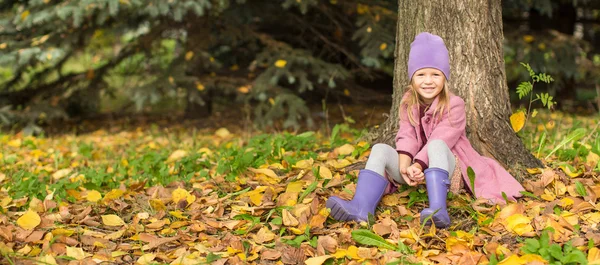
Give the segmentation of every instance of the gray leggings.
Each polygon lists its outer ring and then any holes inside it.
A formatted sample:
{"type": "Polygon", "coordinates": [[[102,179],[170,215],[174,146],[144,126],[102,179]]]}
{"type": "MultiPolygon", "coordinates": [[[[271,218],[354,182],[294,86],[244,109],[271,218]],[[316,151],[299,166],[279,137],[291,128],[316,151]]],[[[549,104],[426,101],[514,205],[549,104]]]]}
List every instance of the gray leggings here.
{"type": "MultiPolygon", "coordinates": [[[[373,146],[365,168],[373,171],[383,176],[387,172],[389,176],[399,184],[406,184],[402,177],[400,176],[399,163],[399,156],[397,151],[392,147],[386,144],[379,143],[373,146]]],[[[454,170],[456,161],[454,156],[444,141],[435,139],[428,142],[427,150],[429,161],[429,168],[439,168],[448,171],[450,177],[452,175],[454,170]]]]}

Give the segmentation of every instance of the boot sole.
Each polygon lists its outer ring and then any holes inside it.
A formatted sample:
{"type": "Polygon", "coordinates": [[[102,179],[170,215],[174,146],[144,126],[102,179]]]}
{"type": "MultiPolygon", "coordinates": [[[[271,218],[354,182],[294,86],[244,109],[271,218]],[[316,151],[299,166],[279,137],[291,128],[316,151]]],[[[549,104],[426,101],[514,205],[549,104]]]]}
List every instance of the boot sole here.
{"type": "MultiPolygon", "coordinates": [[[[432,220],[434,224],[435,222],[436,228],[446,228],[450,226],[450,223],[447,223],[443,220],[433,215],[432,217],[428,219],[428,221],[423,225],[428,226],[432,226],[432,220]]],[[[422,220],[421,218],[421,223],[423,223],[423,219],[427,218],[429,216],[425,216],[422,220]]]]}
{"type": "Polygon", "coordinates": [[[336,220],[341,221],[350,221],[354,220],[357,221],[361,221],[360,219],[353,215],[348,213],[348,211],[339,203],[335,200],[328,200],[326,204],[327,208],[331,209],[330,214],[330,216],[336,220]]]}

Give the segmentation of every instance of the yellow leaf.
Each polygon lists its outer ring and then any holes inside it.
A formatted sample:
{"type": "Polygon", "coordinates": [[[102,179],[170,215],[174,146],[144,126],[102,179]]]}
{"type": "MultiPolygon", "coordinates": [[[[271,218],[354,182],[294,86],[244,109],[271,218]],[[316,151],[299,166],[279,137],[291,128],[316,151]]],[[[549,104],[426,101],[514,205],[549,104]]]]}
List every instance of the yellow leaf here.
{"type": "Polygon", "coordinates": [[[36,227],[41,223],[41,218],[36,212],[29,210],[19,218],[18,217],[17,224],[22,228],[28,230],[30,230],[36,227]]]}
{"type": "Polygon", "coordinates": [[[227,138],[232,134],[227,130],[229,129],[223,128],[219,128],[221,129],[218,129],[215,133],[216,136],[223,139],[223,138],[227,138]]]}
{"type": "Polygon", "coordinates": [[[333,255],[323,255],[325,256],[320,256],[307,259],[305,262],[306,265],[320,265],[324,263],[327,260],[334,257],[333,255]]]}
{"type": "Polygon", "coordinates": [[[287,62],[288,61],[283,60],[279,59],[281,60],[277,60],[274,65],[279,68],[282,68],[286,66],[287,62]]]}
{"type": "Polygon", "coordinates": [[[590,165],[591,168],[595,168],[598,163],[600,159],[600,156],[593,152],[589,152],[586,158],[586,161],[588,165],[590,165]]]}
{"type": "Polygon", "coordinates": [[[296,163],[293,167],[295,168],[306,169],[311,169],[314,162],[312,158],[311,158],[307,160],[301,160],[296,163]]]}
{"type": "Polygon", "coordinates": [[[185,55],[185,60],[188,61],[192,59],[194,55],[194,52],[192,51],[188,51],[185,55]]]}
{"type": "Polygon", "coordinates": [[[275,234],[265,227],[263,227],[256,233],[257,234],[252,236],[255,242],[259,244],[260,244],[271,241],[275,238],[275,234]]]}
{"type": "Polygon", "coordinates": [[[320,166],[319,169],[319,174],[322,178],[327,179],[332,179],[333,177],[331,170],[328,167],[324,166],[320,166]]]}
{"type": "Polygon", "coordinates": [[[187,156],[187,151],[183,150],[176,150],[170,155],[166,161],[166,163],[169,163],[177,161],[186,156],[187,156]]]}
{"type": "Polygon", "coordinates": [[[241,93],[246,94],[250,91],[250,87],[251,86],[248,85],[244,86],[238,87],[237,91],[241,93]]]}
{"type": "Polygon", "coordinates": [[[190,194],[187,190],[180,188],[178,188],[172,191],[172,201],[176,203],[180,201],[181,200],[186,199],[190,194]]]}
{"type": "Polygon", "coordinates": [[[257,169],[252,168],[248,168],[250,171],[256,174],[263,174],[269,177],[274,178],[279,178],[278,176],[273,170],[265,168],[257,169]]]}
{"type": "Polygon", "coordinates": [[[260,206],[262,204],[262,200],[264,195],[263,193],[266,189],[266,187],[260,186],[256,188],[256,189],[246,193],[246,194],[244,195],[249,197],[251,202],[256,206],[260,206]]]}
{"type": "Polygon", "coordinates": [[[527,263],[535,262],[539,262],[546,263],[547,262],[544,258],[539,255],[535,254],[526,254],[522,256],[521,257],[522,261],[523,260],[527,263]]]}
{"type": "Polygon", "coordinates": [[[538,113],[537,109],[534,109],[531,114],[531,117],[534,118],[536,117],[538,113]]]}
{"type": "Polygon", "coordinates": [[[533,227],[531,225],[531,220],[527,217],[522,214],[514,214],[516,215],[509,216],[506,220],[506,226],[507,230],[515,233],[519,235],[521,235],[532,232],[533,231],[533,227]]]}
{"type": "Polygon", "coordinates": [[[103,236],[101,237],[108,240],[115,240],[121,238],[124,233],[126,230],[127,229],[123,229],[103,236]]]}
{"type": "Polygon", "coordinates": [[[64,235],[68,237],[72,235],[75,231],[74,230],[59,228],[52,230],[52,232],[51,232],[53,236],[64,235]]]}
{"type": "Polygon", "coordinates": [[[119,216],[112,214],[108,215],[102,215],[102,219],[103,223],[104,224],[108,226],[120,226],[125,225],[125,223],[119,216]]]}
{"type": "Polygon", "coordinates": [[[196,86],[197,90],[202,91],[206,90],[205,89],[205,86],[201,83],[200,82],[196,82],[196,86]]]}
{"type": "Polygon", "coordinates": [[[283,224],[286,226],[295,227],[293,226],[298,226],[299,222],[298,221],[290,212],[285,209],[283,209],[282,212],[283,224]]]}
{"type": "Polygon", "coordinates": [[[136,262],[136,264],[145,265],[155,263],[153,262],[156,257],[156,254],[150,253],[148,253],[141,256],[140,257],[136,262]]]}
{"type": "Polygon", "coordinates": [[[17,139],[10,141],[6,144],[12,147],[16,147],[16,148],[20,147],[22,143],[21,139],[17,139]]]}
{"type": "Polygon", "coordinates": [[[288,193],[295,192],[300,192],[302,191],[303,183],[302,181],[297,181],[295,182],[290,182],[287,187],[286,192],[290,192],[288,193]]]}
{"type": "Polygon", "coordinates": [[[114,251],[112,252],[111,253],[111,257],[113,257],[113,258],[125,255],[127,255],[130,253],[123,251],[114,251]]]}
{"type": "Polygon", "coordinates": [[[387,44],[386,43],[382,43],[380,46],[380,50],[382,51],[386,49],[387,48],[387,44]]]}
{"type": "Polygon", "coordinates": [[[344,156],[352,154],[352,153],[355,149],[354,145],[346,144],[340,147],[336,148],[338,154],[344,156]]]}
{"type": "Polygon", "coordinates": [[[451,252],[454,247],[458,245],[461,245],[468,249],[471,249],[473,245],[473,240],[474,236],[472,234],[464,232],[465,231],[457,231],[455,236],[449,236],[446,240],[446,246],[447,250],[451,252]]]}
{"type": "Polygon", "coordinates": [[[534,41],[535,40],[534,36],[530,35],[524,35],[523,38],[524,41],[528,43],[530,43],[534,41]]]}
{"type": "Polygon", "coordinates": [[[88,254],[84,252],[82,248],[68,247],[67,245],[66,250],[66,255],[70,257],[74,258],[77,260],[81,260],[85,259],[88,254]]]}
{"type": "Polygon", "coordinates": [[[184,214],[180,211],[170,211],[169,213],[173,216],[178,218],[181,219],[187,219],[187,217],[183,215],[184,214]]]}
{"type": "Polygon", "coordinates": [[[111,200],[119,198],[124,194],[124,191],[119,189],[113,189],[104,196],[104,200],[111,200]]]}
{"type": "Polygon", "coordinates": [[[86,199],[91,202],[98,202],[101,198],[102,200],[102,195],[97,191],[95,190],[91,190],[93,191],[88,191],[87,196],[86,194],[86,199]]]}
{"type": "Polygon", "coordinates": [[[584,173],[578,170],[569,165],[562,165],[558,167],[561,168],[566,174],[572,178],[575,178],[580,176],[584,173]]]}
{"type": "Polygon", "coordinates": [[[527,262],[516,255],[511,255],[511,256],[505,259],[498,263],[498,265],[523,265],[527,263],[527,262]]]}
{"type": "Polygon", "coordinates": [[[57,263],[53,256],[51,254],[47,254],[44,256],[42,256],[37,259],[38,263],[38,264],[53,265],[57,265],[57,263]]]}
{"type": "Polygon", "coordinates": [[[540,168],[528,168],[526,169],[529,174],[538,174],[542,173],[542,169],[540,168]]]}
{"type": "Polygon", "coordinates": [[[152,199],[148,201],[150,202],[149,203],[152,208],[157,211],[166,210],[166,206],[165,205],[162,201],[163,200],[156,199],[152,199]]]}
{"type": "Polygon", "coordinates": [[[512,127],[515,132],[519,132],[524,126],[525,122],[525,113],[522,111],[518,111],[510,116],[510,120],[512,127]]]}
{"type": "Polygon", "coordinates": [[[25,10],[25,11],[21,13],[21,20],[25,20],[30,14],[30,11],[29,10],[25,10]]]}
{"type": "Polygon", "coordinates": [[[344,89],[344,91],[343,92],[345,96],[350,96],[351,93],[350,92],[348,89],[344,89]]]}
{"type": "Polygon", "coordinates": [[[593,264],[600,264],[600,251],[598,248],[594,247],[590,249],[589,248],[587,259],[590,265],[593,264]]]}
{"type": "Polygon", "coordinates": [[[168,79],[169,83],[174,84],[175,84],[175,81],[173,77],[171,76],[169,76],[168,79]]]}

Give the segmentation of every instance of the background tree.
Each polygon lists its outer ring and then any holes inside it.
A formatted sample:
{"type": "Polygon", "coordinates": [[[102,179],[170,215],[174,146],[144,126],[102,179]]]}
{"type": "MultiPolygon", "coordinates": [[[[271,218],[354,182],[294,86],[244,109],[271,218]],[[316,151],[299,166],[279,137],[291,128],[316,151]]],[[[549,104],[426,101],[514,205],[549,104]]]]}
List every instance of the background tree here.
{"type": "Polygon", "coordinates": [[[280,118],[283,127],[298,127],[302,119],[310,122],[310,113],[305,103],[310,94],[323,96],[329,94],[343,95],[343,90],[332,90],[345,80],[357,81],[391,75],[391,57],[394,41],[395,3],[391,1],[370,1],[368,5],[355,1],[308,1],[182,0],[166,1],[114,0],[61,1],[34,0],[30,1],[4,1],[0,6],[0,69],[4,76],[0,80],[0,118],[27,114],[32,117],[87,116],[97,111],[101,94],[126,100],[125,106],[135,106],[138,110],[170,100],[186,106],[186,117],[200,117],[211,114],[214,103],[236,101],[238,105],[252,105],[252,116],[259,124],[269,125],[280,118]]]}
{"type": "Polygon", "coordinates": [[[452,74],[450,83],[451,89],[465,100],[467,112],[467,134],[474,147],[484,155],[492,157],[507,166],[519,164],[529,167],[536,167],[542,165],[524,146],[520,138],[514,133],[509,122],[511,111],[504,67],[501,6],[499,1],[469,0],[441,0],[421,2],[398,0],[398,22],[396,40],[393,105],[387,121],[378,133],[380,141],[393,144],[393,138],[398,127],[398,114],[399,102],[409,82],[407,75],[407,62],[410,45],[417,33],[427,31],[442,36],[449,50],[452,74]]]}

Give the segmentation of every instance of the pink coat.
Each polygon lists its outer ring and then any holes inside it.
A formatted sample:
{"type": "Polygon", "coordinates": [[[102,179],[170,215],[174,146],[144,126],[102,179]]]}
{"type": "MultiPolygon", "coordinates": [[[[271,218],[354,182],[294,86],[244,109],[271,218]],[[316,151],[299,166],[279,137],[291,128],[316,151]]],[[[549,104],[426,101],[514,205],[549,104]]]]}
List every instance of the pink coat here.
{"type": "MultiPolygon", "coordinates": [[[[475,173],[475,194],[477,198],[487,198],[493,202],[503,204],[505,201],[502,192],[511,200],[521,196],[520,191],[524,190],[520,183],[516,180],[495,160],[481,155],[473,148],[466,136],[466,116],[464,99],[451,94],[449,114],[445,109],[442,118],[438,121],[433,119],[433,112],[438,102],[438,97],[434,100],[422,119],[418,122],[422,123],[427,141],[438,139],[443,140],[454,154],[458,156],[463,178],[467,186],[473,191],[467,173],[467,168],[471,167],[475,173]]],[[[421,137],[421,129],[419,125],[415,126],[411,125],[406,110],[408,106],[402,105],[399,129],[396,136],[396,150],[407,152],[413,157],[413,161],[417,159],[428,165],[427,145],[421,137]]],[[[413,116],[418,120],[419,114],[416,106],[412,109],[413,116]]],[[[404,97],[408,96],[407,92],[404,97]]]]}

